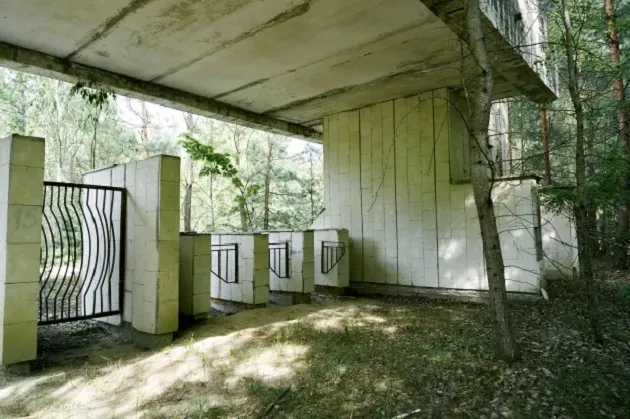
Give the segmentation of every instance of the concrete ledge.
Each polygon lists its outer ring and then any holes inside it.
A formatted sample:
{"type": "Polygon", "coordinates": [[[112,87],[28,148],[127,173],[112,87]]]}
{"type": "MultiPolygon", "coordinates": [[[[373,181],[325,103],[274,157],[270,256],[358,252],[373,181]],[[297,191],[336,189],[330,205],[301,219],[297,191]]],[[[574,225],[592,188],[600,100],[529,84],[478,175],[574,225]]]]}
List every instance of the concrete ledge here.
{"type": "Polygon", "coordinates": [[[261,308],[266,308],[267,304],[250,304],[239,302],[211,298],[211,308],[226,314],[234,314],[243,311],[261,308]]]}
{"type": "Polygon", "coordinates": [[[315,292],[321,294],[334,297],[338,297],[341,296],[346,295],[347,291],[347,288],[343,287],[335,287],[329,286],[315,285],[315,292]]]}
{"type": "Polygon", "coordinates": [[[311,294],[309,293],[288,292],[280,291],[270,291],[269,302],[277,305],[286,306],[302,304],[311,304],[311,294]]]}
{"type": "MultiPolygon", "coordinates": [[[[367,283],[351,282],[349,290],[354,294],[359,296],[382,295],[423,298],[427,299],[450,300],[483,304],[487,304],[489,300],[487,291],[462,290],[452,289],[414,287],[398,285],[367,283]]],[[[536,302],[542,300],[541,296],[537,294],[519,293],[509,292],[508,299],[512,301],[525,302],[536,302]]]]}

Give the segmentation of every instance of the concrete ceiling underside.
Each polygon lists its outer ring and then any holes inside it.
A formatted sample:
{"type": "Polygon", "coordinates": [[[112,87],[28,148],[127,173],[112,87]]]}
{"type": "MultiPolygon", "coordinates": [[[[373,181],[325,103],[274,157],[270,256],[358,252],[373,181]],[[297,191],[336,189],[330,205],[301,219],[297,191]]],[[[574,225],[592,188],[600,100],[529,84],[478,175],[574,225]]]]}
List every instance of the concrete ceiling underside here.
{"type": "MultiPolygon", "coordinates": [[[[470,63],[462,61],[461,47],[453,31],[419,0],[53,0],[0,0],[0,64],[70,81],[83,78],[111,86],[121,93],[173,107],[261,128],[305,138],[318,138],[319,134],[309,127],[317,127],[326,115],[441,87],[458,87],[470,70],[470,63]]],[[[498,72],[496,96],[502,98],[520,93],[498,72]]]]}

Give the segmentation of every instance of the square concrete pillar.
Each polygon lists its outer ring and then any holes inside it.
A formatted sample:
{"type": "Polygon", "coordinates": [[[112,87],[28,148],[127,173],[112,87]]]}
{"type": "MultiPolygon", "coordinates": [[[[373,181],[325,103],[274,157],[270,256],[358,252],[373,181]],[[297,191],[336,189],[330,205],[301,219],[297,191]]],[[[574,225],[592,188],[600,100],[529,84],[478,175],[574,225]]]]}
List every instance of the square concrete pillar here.
{"type": "Polygon", "coordinates": [[[211,235],[208,234],[180,233],[179,284],[179,310],[182,315],[193,317],[201,317],[209,312],[210,304],[210,287],[211,265],[212,261],[211,252],[211,235]]]}
{"type": "Polygon", "coordinates": [[[270,266],[269,273],[270,301],[283,305],[306,303],[310,302],[310,295],[314,290],[315,265],[314,260],[314,230],[305,231],[281,231],[269,232],[269,250],[270,266]]]}
{"type": "Polygon", "coordinates": [[[123,321],[130,323],[135,330],[150,335],[171,335],[178,327],[179,305],[179,229],[180,207],[179,203],[180,187],[180,161],[179,157],[158,155],[143,160],[105,169],[102,175],[87,174],[88,179],[94,182],[110,182],[112,186],[122,187],[126,189],[125,275],[124,284],[125,294],[123,300],[123,321]]]}
{"type": "Polygon", "coordinates": [[[212,263],[211,289],[212,307],[227,312],[233,312],[249,308],[264,307],[269,299],[269,259],[268,236],[260,233],[246,233],[244,234],[212,234],[212,263]]]}
{"type": "Polygon", "coordinates": [[[315,285],[324,287],[337,288],[344,288],[349,286],[350,270],[350,244],[349,233],[347,229],[326,229],[324,230],[315,230],[314,235],[315,257],[315,285]]]}
{"type": "Polygon", "coordinates": [[[180,158],[171,156],[156,156],[135,163],[134,183],[134,188],[128,187],[128,205],[132,205],[134,222],[133,237],[133,245],[135,253],[134,262],[132,300],[132,327],[138,331],[155,335],[171,333],[177,330],[179,310],[179,262],[180,158]]]}
{"type": "Polygon", "coordinates": [[[39,275],[45,144],[43,139],[14,135],[0,140],[0,365],[8,365],[36,359],[37,347],[38,302],[40,286],[39,275]]]}

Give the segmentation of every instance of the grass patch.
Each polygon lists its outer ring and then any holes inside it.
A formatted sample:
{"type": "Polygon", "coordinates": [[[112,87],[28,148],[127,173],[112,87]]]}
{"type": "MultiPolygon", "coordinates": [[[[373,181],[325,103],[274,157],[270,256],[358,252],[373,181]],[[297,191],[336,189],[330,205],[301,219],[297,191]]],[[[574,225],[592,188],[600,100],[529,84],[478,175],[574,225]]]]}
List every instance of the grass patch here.
{"type": "Polygon", "coordinates": [[[195,327],[167,349],[150,353],[103,354],[102,343],[80,353],[99,363],[82,371],[81,366],[67,365],[68,379],[53,386],[24,383],[24,390],[10,386],[0,399],[0,416],[12,417],[26,411],[33,417],[86,417],[205,418],[391,418],[414,411],[412,417],[435,418],[553,418],[624,418],[630,410],[630,328],[628,302],[619,296],[619,287],[630,286],[629,279],[616,274],[613,280],[600,276],[600,296],[606,345],[593,345],[588,328],[583,294],[575,282],[560,281],[549,283],[550,302],[513,305],[513,317],[524,360],[510,366],[495,360],[491,320],[487,307],[451,302],[424,301],[398,298],[332,301],[304,306],[256,310],[211,320],[195,327]],[[86,400],[77,405],[76,393],[82,391],[86,400]]]}

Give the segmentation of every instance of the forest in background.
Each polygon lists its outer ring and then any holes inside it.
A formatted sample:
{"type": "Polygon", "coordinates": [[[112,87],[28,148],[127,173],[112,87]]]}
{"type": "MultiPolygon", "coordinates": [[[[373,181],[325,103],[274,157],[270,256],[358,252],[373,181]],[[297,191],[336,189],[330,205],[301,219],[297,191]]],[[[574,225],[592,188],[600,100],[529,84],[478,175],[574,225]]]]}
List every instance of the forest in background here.
{"type": "Polygon", "coordinates": [[[102,95],[101,100],[91,101],[74,91],[72,84],[0,68],[0,137],[13,133],[46,138],[46,180],[81,183],[83,173],[90,170],[140,159],[159,154],[177,155],[182,159],[181,182],[181,231],[243,231],[308,228],[323,209],[323,163],[322,146],[173,110],[156,105],[109,94],[102,95]],[[180,143],[190,137],[222,154],[228,155],[236,170],[236,175],[243,188],[235,188],[232,180],[219,174],[199,175],[204,163],[193,162],[180,143]]]}

